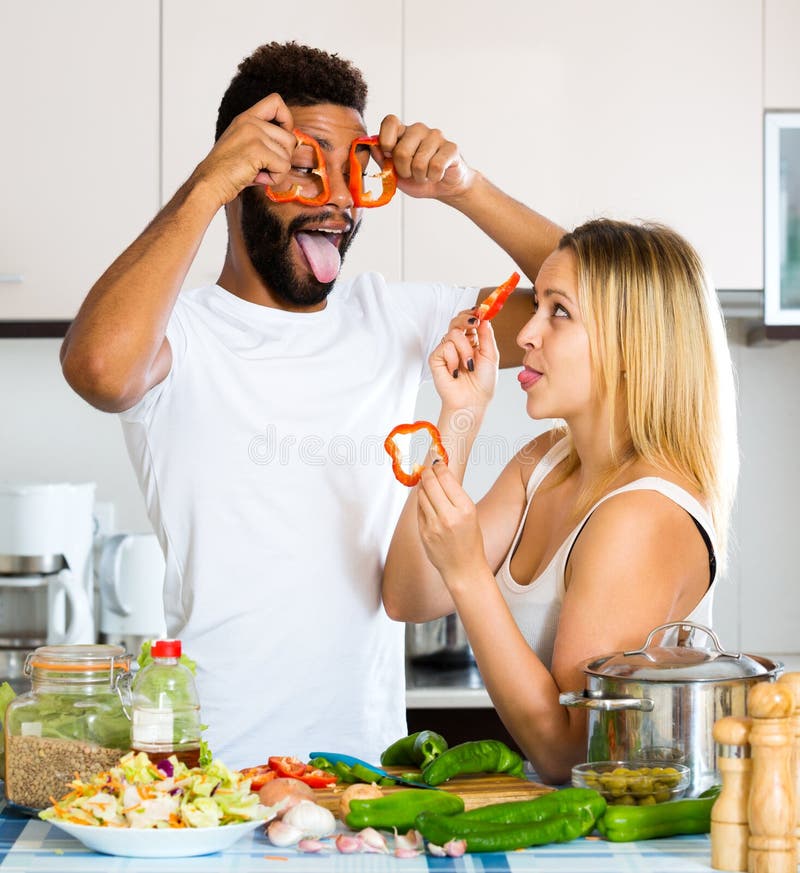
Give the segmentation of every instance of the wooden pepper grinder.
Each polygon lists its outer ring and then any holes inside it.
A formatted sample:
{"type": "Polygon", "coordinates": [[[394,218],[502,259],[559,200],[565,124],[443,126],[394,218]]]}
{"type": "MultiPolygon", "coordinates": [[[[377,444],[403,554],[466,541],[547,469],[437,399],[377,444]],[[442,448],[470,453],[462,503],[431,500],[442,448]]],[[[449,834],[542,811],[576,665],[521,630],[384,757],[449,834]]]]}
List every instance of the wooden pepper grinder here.
{"type": "Polygon", "coordinates": [[[794,699],[789,687],[775,682],[759,682],[752,687],[748,695],[748,712],[752,719],[750,734],[752,765],[752,778],[748,806],[749,836],[748,873],[796,873],[797,853],[794,831],[796,818],[794,775],[792,771],[793,738],[790,717],[794,710],[794,699]]]}
{"type": "Polygon", "coordinates": [[[749,830],[747,809],[751,784],[751,764],[749,738],[751,723],[749,718],[728,716],[718,720],[713,726],[713,737],[717,744],[717,766],[722,778],[722,789],[712,809],[711,816],[711,867],[725,871],[747,871],[749,830]]]}
{"type": "Polygon", "coordinates": [[[795,834],[799,862],[800,860],[800,672],[788,672],[779,677],[778,682],[786,685],[791,689],[794,699],[794,711],[791,720],[794,737],[794,763],[796,816],[795,827],[795,834]]]}

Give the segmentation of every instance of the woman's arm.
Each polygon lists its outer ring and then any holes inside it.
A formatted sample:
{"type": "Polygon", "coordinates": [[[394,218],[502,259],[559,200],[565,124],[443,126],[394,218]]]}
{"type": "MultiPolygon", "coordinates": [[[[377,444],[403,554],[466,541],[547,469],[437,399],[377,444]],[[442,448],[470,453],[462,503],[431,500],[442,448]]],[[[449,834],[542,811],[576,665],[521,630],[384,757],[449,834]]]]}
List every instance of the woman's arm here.
{"type": "Polygon", "coordinates": [[[559,621],[551,673],[528,646],[499,590],[482,549],[476,509],[454,478],[439,465],[424,472],[421,502],[422,536],[428,555],[439,570],[465,628],[484,681],[500,717],[543,779],[554,784],[568,781],[571,767],[586,757],[586,717],[583,711],[564,707],[557,702],[560,691],[583,689],[585,678],[580,665],[590,658],[639,646],[651,629],[659,624],[684,617],[701,595],[697,580],[707,579],[707,558],[689,515],[654,492],[632,492],[619,495],[598,508],[582,531],[569,562],[569,582],[559,621]]]}

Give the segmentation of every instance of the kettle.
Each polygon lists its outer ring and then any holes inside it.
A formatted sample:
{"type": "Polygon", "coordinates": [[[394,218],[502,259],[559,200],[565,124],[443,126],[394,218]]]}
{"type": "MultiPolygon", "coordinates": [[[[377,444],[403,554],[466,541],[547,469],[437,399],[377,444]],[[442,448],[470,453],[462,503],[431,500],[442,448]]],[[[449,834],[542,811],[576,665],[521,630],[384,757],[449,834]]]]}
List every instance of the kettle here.
{"type": "Polygon", "coordinates": [[[99,626],[100,637],[103,642],[122,645],[135,656],[144,639],[161,638],[166,636],[163,600],[163,588],[165,573],[165,561],[157,537],[151,533],[123,533],[107,537],[100,550],[97,578],[100,609],[99,626]]]}

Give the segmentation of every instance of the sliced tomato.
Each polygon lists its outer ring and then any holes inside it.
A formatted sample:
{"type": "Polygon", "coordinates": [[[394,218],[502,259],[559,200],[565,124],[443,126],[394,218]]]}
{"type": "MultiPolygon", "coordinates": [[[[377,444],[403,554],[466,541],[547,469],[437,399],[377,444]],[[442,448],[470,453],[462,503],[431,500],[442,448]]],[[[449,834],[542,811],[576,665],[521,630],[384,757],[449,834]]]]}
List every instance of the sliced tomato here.
{"type": "Polygon", "coordinates": [[[242,777],[251,779],[251,790],[255,791],[271,780],[277,778],[279,774],[268,765],[260,765],[240,770],[239,772],[242,777]]]}
{"type": "Polygon", "coordinates": [[[307,766],[304,762],[295,757],[289,756],[274,756],[268,758],[268,762],[271,769],[277,772],[279,776],[299,778],[306,772],[307,766]]]}
{"type": "Polygon", "coordinates": [[[304,774],[296,777],[312,788],[323,788],[336,783],[338,781],[337,777],[333,774],[320,769],[315,769],[309,767],[304,774]]]}

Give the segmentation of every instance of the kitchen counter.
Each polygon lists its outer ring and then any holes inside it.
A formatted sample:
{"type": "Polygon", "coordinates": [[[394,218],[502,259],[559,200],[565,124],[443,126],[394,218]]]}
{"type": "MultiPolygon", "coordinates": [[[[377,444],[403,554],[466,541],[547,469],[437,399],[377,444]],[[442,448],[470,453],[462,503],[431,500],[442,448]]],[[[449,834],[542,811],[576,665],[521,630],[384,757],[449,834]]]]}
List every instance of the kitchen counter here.
{"type": "Polygon", "coordinates": [[[492,703],[483,683],[480,673],[474,663],[467,666],[441,667],[417,665],[407,662],[406,669],[406,705],[408,709],[493,709],[492,703]]]}
{"type": "Polygon", "coordinates": [[[710,871],[710,843],[707,835],[671,838],[633,843],[614,844],[592,837],[571,842],[510,853],[466,855],[461,859],[439,859],[425,854],[405,861],[382,855],[301,854],[291,849],[278,849],[269,843],[260,828],[240,840],[230,849],[222,853],[182,859],[143,859],[117,858],[93,853],[49,823],[25,817],[3,808],[0,814],[0,873],[139,873],[259,873],[276,869],[284,873],[317,873],[326,869],[343,873],[368,870],[372,873],[439,871],[498,873],[615,873],[622,870],[632,873],[683,873],[687,871],[710,871]]]}

